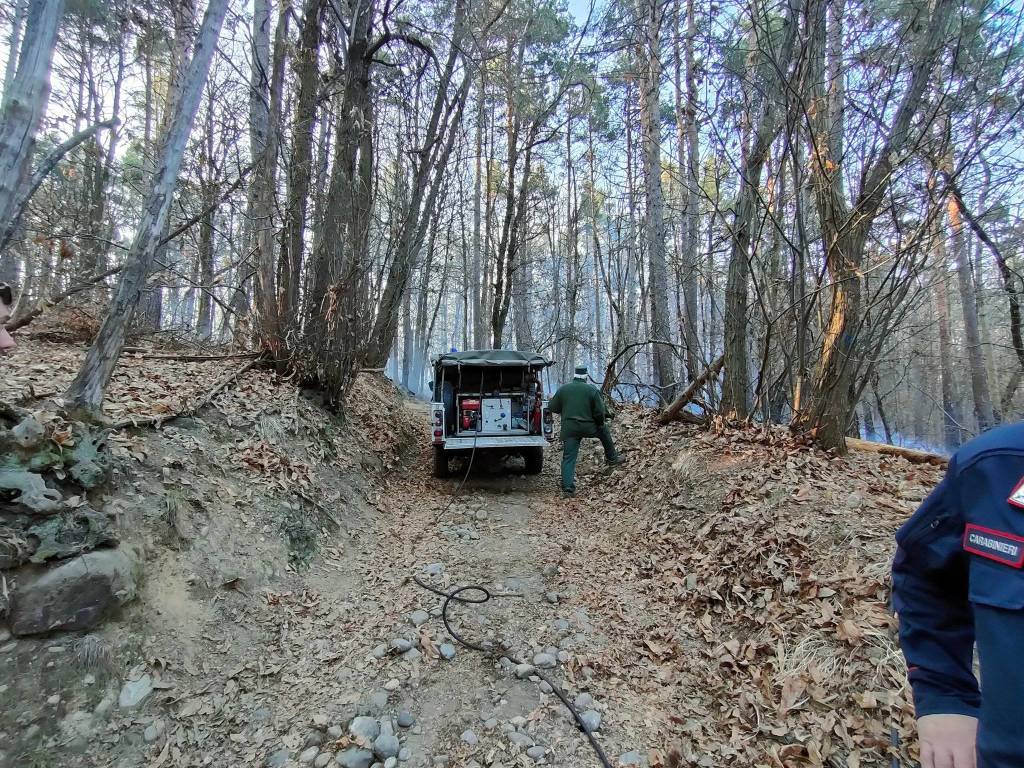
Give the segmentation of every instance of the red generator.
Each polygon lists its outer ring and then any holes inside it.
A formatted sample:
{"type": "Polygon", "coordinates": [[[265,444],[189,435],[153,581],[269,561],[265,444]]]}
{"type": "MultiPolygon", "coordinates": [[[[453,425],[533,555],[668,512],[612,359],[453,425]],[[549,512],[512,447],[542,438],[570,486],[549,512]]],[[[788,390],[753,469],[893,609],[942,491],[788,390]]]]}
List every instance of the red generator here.
{"type": "Polygon", "coordinates": [[[481,401],[476,398],[465,398],[461,400],[461,421],[460,425],[462,431],[478,431],[481,408],[481,401]]]}

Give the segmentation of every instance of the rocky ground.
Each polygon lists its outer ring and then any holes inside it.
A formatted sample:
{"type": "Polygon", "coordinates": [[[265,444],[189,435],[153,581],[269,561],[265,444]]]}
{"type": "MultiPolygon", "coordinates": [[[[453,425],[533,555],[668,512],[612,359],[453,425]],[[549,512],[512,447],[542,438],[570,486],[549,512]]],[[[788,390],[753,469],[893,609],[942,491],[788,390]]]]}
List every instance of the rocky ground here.
{"type": "MultiPolygon", "coordinates": [[[[939,471],[873,455],[839,461],[795,445],[779,433],[654,427],[640,412],[621,413],[613,429],[630,454],[627,465],[606,473],[594,444],[581,458],[580,496],[566,501],[555,491],[555,451],[541,477],[524,477],[517,466],[475,466],[464,484],[430,478],[423,409],[375,377],[361,377],[344,420],[336,419],[268,372],[252,370],[195,418],[180,419],[160,429],[122,430],[111,437],[117,460],[114,483],[94,505],[117,522],[124,541],[144,553],[139,597],[114,619],[89,632],[12,638],[0,629],[0,766],[441,766],[598,766],[583,734],[540,675],[565,689],[615,766],[844,766],[910,764],[909,703],[885,601],[892,531],[938,478],[939,471]],[[443,590],[479,583],[496,595],[489,603],[449,610],[456,632],[501,649],[524,664],[466,649],[449,636],[440,618],[440,598],[412,581],[414,575],[443,590]]],[[[225,363],[138,359],[124,363],[111,400],[117,417],[173,412],[225,371],[225,363]]],[[[12,362],[0,397],[32,404],[72,374],[80,349],[55,344],[12,362]]]]}

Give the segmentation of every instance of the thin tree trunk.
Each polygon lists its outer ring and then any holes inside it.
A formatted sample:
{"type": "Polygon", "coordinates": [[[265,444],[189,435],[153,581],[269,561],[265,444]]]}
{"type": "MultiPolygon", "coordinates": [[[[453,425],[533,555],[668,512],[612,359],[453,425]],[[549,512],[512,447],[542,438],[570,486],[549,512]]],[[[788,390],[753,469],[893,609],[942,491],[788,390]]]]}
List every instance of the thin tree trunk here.
{"type": "Polygon", "coordinates": [[[123,347],[128,323],[139,301],[143,284],[154,263],[161,233],[165,230],[174,189],[182,163],[185,146],[195,118],[222,23],[226,14],[228,0],[210,0],[168,129],[161,153],[161,158],[132,244],[126,258],[126,265],[112,303],[96,337],[86,356],[81,369],[66,394],[66,401],[71,409],[95,416],[101,412],[105,390],[123,347]]]}

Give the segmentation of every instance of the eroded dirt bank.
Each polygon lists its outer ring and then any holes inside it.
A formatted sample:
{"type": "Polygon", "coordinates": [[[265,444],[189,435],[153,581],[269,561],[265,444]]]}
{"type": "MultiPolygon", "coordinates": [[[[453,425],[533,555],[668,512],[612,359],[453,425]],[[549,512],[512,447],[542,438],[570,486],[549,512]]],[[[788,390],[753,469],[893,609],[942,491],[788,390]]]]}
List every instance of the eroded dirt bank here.
{"type": "MultiPolygon", "coordinates": [[[[593,445],[581,459],[581,495],[568,501],[555,492],[555,450],[542,477],[522,477],[516,467],[476,468],[455,500],[456,481],[432,480],[421,437],[423,410],[378,380],[362,380],[343,423],[267,373],[252,371],[201,414],[158,431],[123,432],[114,437],[119,469],[107,496],[130,540],[144,551],[146,576],[139,599],[118,618],[89,633],[0,642],[0,765],[21,766],[433,766],[590,766],[598,761],[555,697],[522,669],[453,644],[438,615],[440,600],[410,580],[415,573],[441,588],[476,583],[508,596],[452,611],[456,627],[470,637],[505,643],[516,657],[540,665],[577,700],[615,765],[888,766],[894,753],[910,764],[906,743],[894,751],[890,733],[907,734],[911,714],[886,602],[891,533],[939,476],[936,470],[878,456],[838,460],[793,445],[777,433],[656,429],[640,413],[622,413],[613,428],[630,457],[626,466],[607,474],[593,445]]],[[[173,408],[159,399],[182,395],[153,379],[193,381],[196,373],[129,360],[112,398],[116,408],[173,408]]],[[[37,375],[59,385],[59,376],[25,366],[7,380],[22,389],[37,375]]]]}

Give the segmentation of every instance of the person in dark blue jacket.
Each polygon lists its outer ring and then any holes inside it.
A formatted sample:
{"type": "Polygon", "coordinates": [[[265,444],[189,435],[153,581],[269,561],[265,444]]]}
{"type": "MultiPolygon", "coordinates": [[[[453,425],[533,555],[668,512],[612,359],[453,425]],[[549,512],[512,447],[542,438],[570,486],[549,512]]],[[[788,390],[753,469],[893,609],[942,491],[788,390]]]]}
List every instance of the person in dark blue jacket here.
{"type": "Polygon", "coordinates": [[[915,702],[923,768],[1021,768],[1024,764],[1024,534],[1024,422],[996,428],[965,444],[951,459],[945,477],[896,535],[898,547],[893,566],[893,604],[899,618],[901,643],[915,702]],[[972,669],[975,643],[979,653],[980,687],[972,669]]]}

